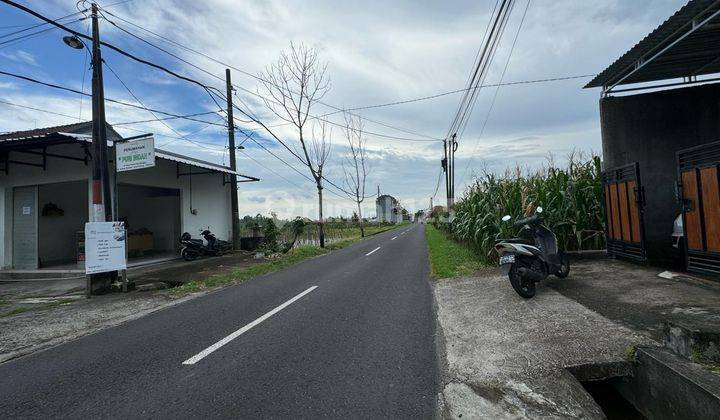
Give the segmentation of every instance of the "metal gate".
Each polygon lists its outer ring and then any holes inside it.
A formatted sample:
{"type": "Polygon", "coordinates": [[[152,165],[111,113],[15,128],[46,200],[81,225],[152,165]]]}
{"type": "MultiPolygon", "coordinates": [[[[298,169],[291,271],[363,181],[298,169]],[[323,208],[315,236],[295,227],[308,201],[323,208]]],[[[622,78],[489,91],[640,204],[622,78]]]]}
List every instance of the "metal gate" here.
{"type": "Polygon", "coordinates": [[[677,153],[679,190],[683,206],[683,222],[685,237],[686,263],[687,270],[700,273],[720,276],[720,141],[708,144],[683,150],[677,153]]]}
{"type": "Polygon", "coordinates": [[[646,255],[644,241],[643,214],[644,192],[640,182],[639,166],[637,162],[631,164],[606,170],[602,174],[607,226],[606,231],[608,255],[642,262],[646,261],[646,255]]]}

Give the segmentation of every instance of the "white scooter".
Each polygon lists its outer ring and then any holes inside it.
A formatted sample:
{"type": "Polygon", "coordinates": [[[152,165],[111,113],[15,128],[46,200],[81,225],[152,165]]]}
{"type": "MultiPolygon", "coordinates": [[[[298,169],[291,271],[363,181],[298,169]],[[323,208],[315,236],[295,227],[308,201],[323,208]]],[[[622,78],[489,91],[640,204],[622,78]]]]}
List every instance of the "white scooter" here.
{"type": "MultiPolygon", "coordinates": [[[[554,233],[541,224],[540,216],[543,211],[542,207],[538,207],[535,215],[515,221],[513,225],[522,227],[518,238],[500,240],[496,243],[495,248],[499,255],[499,263],[503,274],[507,274],[514,290],[524,298],[532,298],[536,292],[536,283],[543,281],[550,273],[562,278],[569,276],[570,266],[568,255],[558,250],[557,239],[554,233]]],[[[506,222],[510,220],[511,216],[507,215],[501,219],[506,222]]]]}

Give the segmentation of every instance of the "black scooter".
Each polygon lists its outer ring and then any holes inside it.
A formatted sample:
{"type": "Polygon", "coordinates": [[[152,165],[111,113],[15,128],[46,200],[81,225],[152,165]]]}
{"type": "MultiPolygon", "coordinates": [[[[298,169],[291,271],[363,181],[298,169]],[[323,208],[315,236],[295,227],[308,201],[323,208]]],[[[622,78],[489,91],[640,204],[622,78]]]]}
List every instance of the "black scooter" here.
{"type": "MultiPolygon", "coordinates": [[[[513,225],[522,227],[518,238],[500,240],[496,243],[495,248],[498,254],[502,273],[507,275],[514,290],[524,298],[532,298],[536,292],[536,283],[543,281],[550,273],[562,278],[569,276],[570,264],[567,254],[558,250],[557,239],[554,233],[541,224],[540,216],[543,211],[542,207],[538,207],[535,215],[515,221],[513,225]]],[[[502,218],[503,221],[509,221],[511,217],[507,215],[502,218]]]]}
{"type": "Polygon", "coordinates": [[[205,240],[199,239],[193,239],[188,232],[184,232],[179,239],[182,246],[181,251],[181,257],[188,262],[204,256],[219,256],[232,249],[232,244],[226,241],[218,240],[207,228],[201,232],[201,234],[205,240]]]}

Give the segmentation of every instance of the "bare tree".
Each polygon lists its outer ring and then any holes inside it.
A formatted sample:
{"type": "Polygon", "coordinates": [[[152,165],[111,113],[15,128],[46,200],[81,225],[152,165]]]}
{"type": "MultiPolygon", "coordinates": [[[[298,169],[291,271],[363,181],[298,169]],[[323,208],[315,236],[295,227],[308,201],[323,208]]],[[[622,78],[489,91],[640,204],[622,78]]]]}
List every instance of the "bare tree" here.
{"type": "Polygon", "coordinates": [[[361,236],[364,237],[364,228],[361,204],[365,198],[366,179],[369,171],[366,161],[366,145],[367,139],[363,134],[363,125],[362,120],[358,117],[353,117],[350,113],[345,113],[345,136],[348,142],[350,153],[343,163],[343,167],[348,196],[355,201],[357,205],[361,236]]]}
{"type": "Polygon", "coordinates": [[[317,49],[291,43],[289,52],[283,51],[277,61],[266,68],[265,72],[259,76],[267,96],[261,95],[267,108],[282,120],[294,126],[302,150],[298,151],[294,146],[287,149],[308,168],[317,186],[319,207],[319,226],[320,246],[324,247],[325,243],[323,218],[322,213],[323,168],[330,151],[330,135],[325,122],[320,122],[318,136],[311,128],[310,139],[307,138],[308,120],[312,108],[330,90],[330,82],[327,74],[327,64],[320,62],[317,49]]]}

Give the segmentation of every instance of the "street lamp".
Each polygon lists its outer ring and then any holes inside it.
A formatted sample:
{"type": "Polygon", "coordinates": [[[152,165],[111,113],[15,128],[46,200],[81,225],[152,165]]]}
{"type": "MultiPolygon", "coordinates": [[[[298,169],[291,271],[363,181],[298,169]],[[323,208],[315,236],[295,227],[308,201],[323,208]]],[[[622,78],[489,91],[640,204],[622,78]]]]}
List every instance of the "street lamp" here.
{"type": "Polygon", "coordinates": [[[71,36],[67,36],[63,37],[63,42],[70,47],[76,49],[82,49],[86,46],[85,45],[77,36],[73,35],[71,36]]]}

